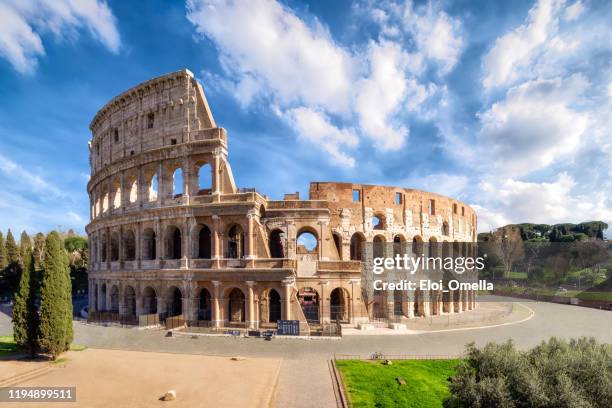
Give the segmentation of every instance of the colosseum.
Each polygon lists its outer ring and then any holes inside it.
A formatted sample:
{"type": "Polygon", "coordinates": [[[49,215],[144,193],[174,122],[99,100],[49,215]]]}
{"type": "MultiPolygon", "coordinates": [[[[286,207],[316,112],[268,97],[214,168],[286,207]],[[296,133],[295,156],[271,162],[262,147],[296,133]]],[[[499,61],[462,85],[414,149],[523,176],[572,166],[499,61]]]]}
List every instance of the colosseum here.
{"type": "Polygon", "coordinates": [[[229,160],[226,130],[216,124],[202,88],[189,70],[182,70],[145,81],[114,98],[97,113],[91,123],[90,159],[91,177],[88,186],[91,221],[86,228],[90,243],[89,278],[90,316],[118,315],[137,324],[142,318],[180,316],[189,324],[221,330],[228,327],[246,329],[275,328],[278,320],[299,320],[300,331],[313,332],[331,324],[360,325],[379,317],[397,316],[407,320],[428,316],[463,312],[476,306],[475,292],[465,290],[400,292],[367,296],[362,277],[364,247],[370,242],[406,243],[413,253],[427,250],[433,242],[448,243],[456,251],[476,240],[476,211],[458,200],[408,188],[333,182],[311,182],[306,201],[296,193],[286,194],[283,200],[272,200],[255,189],[236,186],[229,160]]]}

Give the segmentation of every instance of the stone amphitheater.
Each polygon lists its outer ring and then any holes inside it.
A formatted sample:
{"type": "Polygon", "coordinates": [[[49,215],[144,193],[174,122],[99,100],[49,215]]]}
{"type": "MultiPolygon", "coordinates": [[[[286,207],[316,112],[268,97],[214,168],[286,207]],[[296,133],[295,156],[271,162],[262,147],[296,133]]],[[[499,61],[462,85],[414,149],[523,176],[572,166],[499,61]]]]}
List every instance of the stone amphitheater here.
{"type": "Polygon", "coordinates": [[[202,88],[189,70],[181,70],[146,81],[115,97],[96,114],[91,123],[90,159],[91,178],[87,186],[91,205],[91,221],[86,228],[90,243],[89,276],[89,298],[90,316],[113,314],[137,321],[140,316],[180,316],[190,324],[244,328],[275,327],[277,320],[300,320],[300,328],[314,329],[334,321],[355,326],[383,316],[409,319],[468,311],[476,306],[475,292],[461,290],[376,293],[369,297],[362,278],[364,249],[368,243],[386,242],[400,244],[414,253],[426,252],[435,243],[450,243],[451,251],[460,251],[476,239],[477,213],[459,200],[408,188],[331,182],[311,182],[308,200],[300,199],[299,193],[286,194],[283,200],[272,200],[255,190],[236,187],[229,160],[226,130],[216,124],[202,88]]]}

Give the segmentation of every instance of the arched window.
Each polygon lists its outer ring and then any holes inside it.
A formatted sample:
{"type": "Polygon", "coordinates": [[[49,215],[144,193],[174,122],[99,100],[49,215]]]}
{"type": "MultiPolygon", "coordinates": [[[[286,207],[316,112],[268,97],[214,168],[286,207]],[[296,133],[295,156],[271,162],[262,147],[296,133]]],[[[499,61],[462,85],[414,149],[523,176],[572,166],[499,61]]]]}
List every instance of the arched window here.
{"type": "Polygon", "coordinates": [[[125,231],[124,240],[124,259],[127,261],[131,261],[135,260],[135,254],[136,250],[135,245],[135,236],[134,231],[130,230],[125,231]]]}
{"type": "Polygon", "coordinates": [[[157,200],[158,194],[158,178],[157,174],[154,174],[150,180],[149,187],[149,192],[148,197],[150,202],[155,201],[157,200]]]}
{"type": "Polygon", "coordinates": [[[233,288],[228,296],[228,313],[227,320],[230,322],[245,322],[245,297],[242,291],[237,288],[233,288]]]}
{"type": "Polygon", "coordinates": [[[134,203],[137,201],[138,197],[138,183],[136,179],[131,183],[130,189],[130,193],[129,198],[130,203],[134,203]]]}
{"type": "Polygon", "coordinates": [[[117,186],[114,192],[113,199],[113,208],[116,209],[120,208],[121,206],[121,196],[122,192],[120,186],[117,186]]]}
{"type": "Polygon", "coordinates": [[[212,192],[212,175],[211,166],[208,164],[204,164],[198,168],[198,195],[209,194],[212,192]]]}
{"type": "Polygon", "coordinates": [[[169,316],[174,316],[181,315],[183,311],[182,310],[182,294],[179,288],[175,287],[170,287],[167,300],[167,311],[169,316]]]}
{"type": "Polygon", "coordinates": [[[449,226],[448,222],[444,221],[442,227],[442,235],[447,236],[449,235],[449,226]]]}
{"type": "Polygon", "coordinates": [[[381,216],[377,215],[373,216],[371,221],[373,229],[378,230],[383,230],[384,228],[384,224],[381,216]]]}
{"type": "Polygon", "coordinates": [[[156,245],[156,233],[150,228],[146,228],[143,233],[143,252],[142,257],[146,260],[152,260],[157,258],[156,245]]]}
{"type": "Polygon", "coordinates": [[[431,237],[429,240],[428,256],[432,257],[437,256],[437,245],[436,243],[437,241],[435,237],[431,237]]]}
{"type": "Polygon", "coordinates": [[[350,247],[350,260],[357,260],[362,261],[363,243],[366,241],[362,234],[358,233],[354,233],[351,238],[350,247]]]}
{"type": "Polygon", "coordinates": [[[167,238],[166,236],[167,244],[167,250],[166,259],[180,259],[182,256],[182,238],[181,231],[178,227],[174,226],[169,226],[167,229],[167,238]]]}
{"type": "Polygon", "coordinates": [[[237,259],[242,258],[244,254],[244,234],[242,228],[238,225],[234,225],[229,229],[228,236],[228,244],[226,257],[228,258],[237,259]]]}
{"type": "Polygon", "coordinates": [[[211,259],[211,232],[209,228],[204,224],[200,229],[198,235],[198,258],[203,259],[211,259]]]}
{"type": "Polygon", "coordinates": [[[284,238],[285,238],[283,231],[276,229],[271,232],[269,238],[269,245],[270,253],[272,258],[285,258],[284,238]]]}
{"type": "Polygon", "coordinates": [[[103,263],[107,261],[108,247],[107,237],[104,233],[101,237],[101,243],[100,247],[101,253],[100,259],[103,263]]]}
{"type": "Polygon", "coordinates": [[[412,251],[416,256],[420,256],[423,252],[423,242],[421,237],[416,235],[413,239],[412,246],[412,251]]]}
{"type": "Polygon", "coordinates": [[[113,232],[111,235],[111,261],[114,262],[119,260],[119,236],[117,232],[113,232]]]}
{"type": "Polygon", "coordinates": [[[385,252],[385,243],[386,241],[383,235],[378,235],[374,237],[373,242],[373,257],[376,258],[380,258],[384,256],[385,252]]]}
{"type": "Polygon", "coordinates": [[[297,238],[297,254],[316,254],[318,251],[318,240],[316,235],[312,232],[306,230],[298,233],[297,238]]]}
{"type": "Polygon", "coordinates": [[[143,301],[143,314],[153,314],[157,313],[157,297],[156,293],[154,289],[150,287],[146,287],[143,291],[142,299],[143,301]]]}
{"type": "Polygon", "coordinates": [[[182,196],[184,194],[183,183],[183,173],[181,168],[178,168],[174,171],[173,176],[173,196],[174,198],[182,196]]]}
{"type": "Polygon", "coordinates": [[[103,197],[102,204],[102,212],[107,212],[109,208],[109,196],[108,192],[106,192],[103,197]]]}

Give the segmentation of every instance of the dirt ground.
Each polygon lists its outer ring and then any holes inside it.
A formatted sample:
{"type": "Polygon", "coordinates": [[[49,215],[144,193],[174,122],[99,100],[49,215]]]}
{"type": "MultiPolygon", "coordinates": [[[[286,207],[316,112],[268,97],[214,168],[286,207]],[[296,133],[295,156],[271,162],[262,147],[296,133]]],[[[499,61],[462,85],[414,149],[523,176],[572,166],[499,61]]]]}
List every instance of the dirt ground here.
{"type": "MultiPolygon", "coordinates": [[[[19,403],[25,407],[97,407],[173,407],[267,407],[271,405],[282,359],[268,358],[248,358],[242,361],[233,361],[227,357],[96,349],[88,349],[80,352],[70,352],[63,356],[67,359],[65,363],[54,364],[52,369],[42,376],[19,384],[19,386],[76,386],[77,403],[19,403]],[[169,389],[176,390],[177,400],[170,402],[163,402],[158,399],[169,389]]],[[[28,363],[13,361],[0,361],[0,380],[15,374],[35,368],[34,364],[49,364],[44,362],[38,363],[28,363]]],[[[15,407],[16,403],[0,403],[0,407],[15,407]]]]}

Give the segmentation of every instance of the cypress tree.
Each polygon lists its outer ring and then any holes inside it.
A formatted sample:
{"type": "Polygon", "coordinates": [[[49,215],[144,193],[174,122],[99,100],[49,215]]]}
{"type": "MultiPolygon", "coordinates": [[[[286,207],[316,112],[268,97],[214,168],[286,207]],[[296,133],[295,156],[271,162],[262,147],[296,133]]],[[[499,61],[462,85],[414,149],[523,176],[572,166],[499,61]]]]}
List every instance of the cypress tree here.
{"type": "Polygon", "coordinates": [[[67,257],[64,251],[62,240],[57,232],[53,231],[46,237],[45,244],[40,296],[40,322],[38,340],[41,348],[50,354],[54,361],[60,353],[68,350],[73,339],[72,318],[71,285],[67,257]]]}
{"type": "Polygon", "coordinates": [[[32,255],[27,252],[32,249],[32,243],[30,238],[26,231],[25,230],[21,233],[20,242],[20,258],[22,261],[22,265],[25,265],[26,262],[29,262],[29,257],[32,255]],[[25,259],[28,258],[28,260],[25,259]]]}
{"type": "Polygon", "coordinates": [[[15,241],[10,228],[7,233],[5,244],[7,266],[4,270],[3,275],[3,285],[6,291],[13,297],[17,289],[19,283],[21,272],[20,258],[19,249],[15,241]]]}
{"type": "Polygon", "coordinates": [[[22,272],[18,290],[15,297],[15,302],[13,310],[13,336],[16,343],[19,348],[30,353],[32,357],[36,354],[37,348],[38,314],[36,306],[36,299],[37,285],[34,259],[32,250],[30,247],[23,256],[22,272]]]}
{"type": "Polygon", "coordinates": [[[19,262],[19,250],[15,241],[12,233],[10,228],[7,233],[6,243],[5,243],[7,262],[9,265],[14,262],[19,262]]]}
{"type": "Polygon", "coordinates": [[[39,271],[42,267],[42,263],[44,258],[45,235],[39,232],[36,235],[34,239],[34,248],[33,253],[35,261],[35,269],[39,271]]]}
{"type": "Polygon", "coordinates": [[[6,252],[5,243],[3,234],[0,231],[0,275],[7,266],[8,262],[7,263],[6,252]]]}

